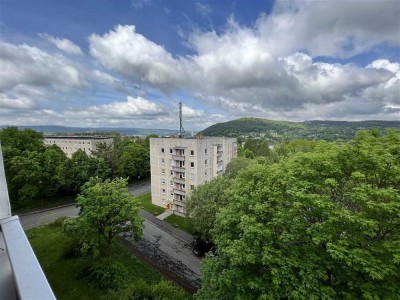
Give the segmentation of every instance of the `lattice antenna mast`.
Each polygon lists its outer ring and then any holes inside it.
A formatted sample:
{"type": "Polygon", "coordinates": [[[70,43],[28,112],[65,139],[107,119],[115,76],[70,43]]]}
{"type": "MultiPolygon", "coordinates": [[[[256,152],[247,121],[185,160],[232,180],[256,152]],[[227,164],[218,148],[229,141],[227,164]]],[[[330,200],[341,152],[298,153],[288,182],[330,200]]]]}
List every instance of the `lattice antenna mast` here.
{"type": "Polygon", "coordinates": [[[182,124],[183,119],[182,116],[182,104],[183,103],[179,102],[179,112],[180,126],[180,130],[179,137],[181,138],[185,136],[186,134],[182,124]]]}

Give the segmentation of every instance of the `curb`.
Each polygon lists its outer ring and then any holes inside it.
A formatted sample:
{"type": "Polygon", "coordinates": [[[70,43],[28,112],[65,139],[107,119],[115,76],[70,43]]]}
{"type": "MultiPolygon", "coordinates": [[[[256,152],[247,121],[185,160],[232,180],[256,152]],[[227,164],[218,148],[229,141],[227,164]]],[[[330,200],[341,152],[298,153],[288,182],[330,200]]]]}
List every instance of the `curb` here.
{"type": "Polygon", "coordinates": [[[70,203],[72,204],[66,204],[59,206],[38,210],[33,211],[19,214],[17,213],[12,215],[25,216],[35,214],[37,214],[43,212],[54,210],[61,208],[71,206],[75,206],[76,204],[74,203],[70,203]]]}

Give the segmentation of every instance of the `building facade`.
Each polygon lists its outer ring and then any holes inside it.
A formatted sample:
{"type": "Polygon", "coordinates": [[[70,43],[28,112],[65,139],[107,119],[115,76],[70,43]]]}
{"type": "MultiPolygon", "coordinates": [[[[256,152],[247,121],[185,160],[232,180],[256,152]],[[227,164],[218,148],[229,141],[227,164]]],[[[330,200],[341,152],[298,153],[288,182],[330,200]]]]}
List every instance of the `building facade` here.
{"type": "Polygon", "coordinates": [[[195,187],[204,183],[210,180],[214,177],[222,175],[228,162],[232,159],[237,157],[237,142],[236,138],[213,137],[207,137],[202,139],[168,138],[150,138],[151,181],[152,203],[169,209],[178,214],[184,215],[185,209],[185,199],[195,187]]]}
{"type": "Polygon", "coordinates": [[[45,145],[48,146],[55,145],[59,146],[68,157],[71,157],[73,153],[80,149],[87,153],[89,155],[91,155],[91,152],[97,150],[97,145],[100,143],[105,143],[109,145],[113,143],[113,137],[89,136],[46,136],[44,140],[45,145]]]}

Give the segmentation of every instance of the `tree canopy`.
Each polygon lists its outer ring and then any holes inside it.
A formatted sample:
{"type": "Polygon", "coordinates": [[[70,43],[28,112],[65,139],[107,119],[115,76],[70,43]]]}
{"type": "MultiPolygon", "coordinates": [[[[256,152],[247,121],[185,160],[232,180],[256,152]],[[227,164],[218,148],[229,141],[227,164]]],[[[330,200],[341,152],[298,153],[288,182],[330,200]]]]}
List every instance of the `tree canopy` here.
{"type": "Polygon", "coordinates": [[[197,299],[334,299],[339,298],[396,299],[400,293],[400,192],[400,133],[395,130],[382,135],[375,131],[357,133],[356,139],[346,144],[332,144],[316,148],[312,151],[296,153],[273,165],[252,165],[239,174],[225,193],[229,202],[218,210],[212,234],[218,248],[219,256],[206,258],[202,264],[203,284],[196,296],[197,299]]]}
{"type": "Polygon", "coordinates": [[[81,194],[77,197],[77,203],[81,210],[78,219],[70,219],[65,222],[65,232],[80,239],[83,245],[90,245],[92,250],[103,250],[111,257],[111,244],[113,240],[119,233],[132,232],[136,240],[140,239],[142,235],[142,219],[139,213],[139,201],[127,190],[127,179],[117,178],[113,180],[108,179],[103,182],[99,177],[92,178],[83,186],[81,194]]]}

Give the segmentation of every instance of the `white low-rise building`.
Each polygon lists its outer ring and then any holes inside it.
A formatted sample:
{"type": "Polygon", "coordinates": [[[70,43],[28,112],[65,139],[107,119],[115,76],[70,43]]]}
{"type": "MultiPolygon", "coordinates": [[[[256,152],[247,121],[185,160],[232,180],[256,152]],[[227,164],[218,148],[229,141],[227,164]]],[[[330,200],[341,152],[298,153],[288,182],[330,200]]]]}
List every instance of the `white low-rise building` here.
{"type": "Polygon", "coordinates": [[[185,199],[195,187],[202,184],[223,173],[228,162],[232,159],[237,157],[237,138],[211,137],[204,138],[150,138],[151,179],[152,203],[169,209],[178,214],[184,215],[185,210],[185,199]]]}
{"type": "Polygon", "coordinates": [[[45,145],[48,146],[55,145],[59,146],[68,157],[71,157],[73,153],[80,149],[84,151],[89,155],[91,155],[92,151],[96,151],[98,143],[105,143],[109,145],[113,143],[113,137],[93,136],[46,136],[44,140],[45,145]]]}

